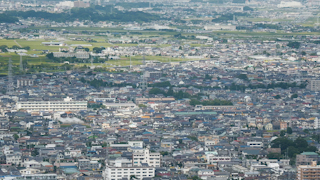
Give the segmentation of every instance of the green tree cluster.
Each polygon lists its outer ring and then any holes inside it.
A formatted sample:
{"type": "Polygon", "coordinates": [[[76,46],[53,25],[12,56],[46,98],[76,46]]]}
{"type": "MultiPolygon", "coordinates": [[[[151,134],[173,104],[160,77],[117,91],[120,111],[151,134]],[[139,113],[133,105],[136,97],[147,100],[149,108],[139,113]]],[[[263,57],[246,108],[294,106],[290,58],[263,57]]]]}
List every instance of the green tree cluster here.
{"type": "Polygon", "coordinates": [[[125,83],[116,84],[112,83],[109,83],[100,79],[99,80],[95,78],[94,79],[90,81],[91,80],[87,80],[84,77],[80,78],[80,80],[82,83],[87,83],[92,86],[98,89],[98,88],[103,87],[120,87],[133,86],[131,87],[136,88],[136,85],[135,84],[125,83]]]}
{"type": "Polygon", "coordinates": [[[254,11],[254,9],[248,6],[244,6],[243,9],[243,11],[254,11]]]}
{"type": "Polygon", "coordinates": [[[299,48],[301,44],[300,42],[292,41],[288,43],[287,46],[291,48],[299,49],[299,48]]]}
{"type": "Polygon", "coordinates": [[[241,74],[236,77],[243,80],[248,80],[248,78],[246,74],[241,74]]]}
{"type": "Polygon", "coordinates": [[[106,107],[101,103],[88,103],[87,106],[87,108],[99,109],[103,109],[106,107]]]}
{"type": "Polygon", "coordinates": [[[212,106],[227,105],[232,105],[234,104],[230,101],[226,100],[213,99],[215,100],[208,100],[200,101],[195,99],[191,99],[190,104],[191,105],[195,106],[196,105],[212,106]]]}
{"type": "Polygon", "coordinates": [[[19,21],[20,20],[16,17],[9,15],[8,15],[4,13],[0,14],[0,23],[15,23],[19,21]]]}
{"type": "MultiPolygon", "coordinates": [[[[181,91],[179,91],[175,93],[172,88],[171,86],[167,92],[161,89],[157,88],[152,88],[149,92],[149,94],[154,95],[161,94],[167,97],[168,96],[172,96],[177,99],[190,98],[192,97],[189,93],[181,91]]],[[[198,98],[197,96],[196,98],[198,98]]]]}
{"type": "Polygon", "coordinates": [[[272,146],[272,148],[281,148],[281,154],[283,155],[287,152],[289,153],[287,154],[290,158],[294,158],[297,154],[299,154],[303,152],[316,152],[317,150],[318,149],[314,146],[309,145],[307,141],[301,137],[299,137],[295,140],[293,141],[285,137],[281,137],[276,139],[271,142],[272,146]]]}

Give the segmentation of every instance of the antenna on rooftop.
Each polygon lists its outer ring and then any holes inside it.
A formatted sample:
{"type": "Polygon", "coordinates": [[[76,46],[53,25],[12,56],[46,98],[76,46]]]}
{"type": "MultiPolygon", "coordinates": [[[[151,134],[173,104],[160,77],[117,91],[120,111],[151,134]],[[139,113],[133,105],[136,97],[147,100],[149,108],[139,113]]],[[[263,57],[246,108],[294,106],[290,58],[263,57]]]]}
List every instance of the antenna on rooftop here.
{"type": "Polygon", "coordinates": [[[10,57],[8,64],[8,80],[7,89],[7,93],[8,95],[12,95],[14,89],[13,85],[13,81],[12,68],[12,61],[10,57]]]}

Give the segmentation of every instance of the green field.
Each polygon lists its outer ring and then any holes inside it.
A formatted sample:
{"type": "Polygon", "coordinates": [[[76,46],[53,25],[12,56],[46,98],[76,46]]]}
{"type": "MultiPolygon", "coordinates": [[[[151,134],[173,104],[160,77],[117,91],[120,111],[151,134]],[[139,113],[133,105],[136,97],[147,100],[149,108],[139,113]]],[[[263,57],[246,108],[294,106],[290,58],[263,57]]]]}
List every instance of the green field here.
{"type": "MultiPolygon", "coordinates": [[[[174,62],[181,62],[186,61],[199,60],[197,59],[191,59],[179,58],[175,58],[163,56],[145,56],[145,58],[146,62],[151,61],[157,61],[165,63],[174,62]]],[[[121,57],[121,59],[119,60],[111,60],[107,61],[108,64],[112,64],[116,66],[130,66],[130,57],[121,57]]],[[[143,57],[141,56],[132,56],[131,59],[131,65],[139,65],[143,64],[143,57]]]]}

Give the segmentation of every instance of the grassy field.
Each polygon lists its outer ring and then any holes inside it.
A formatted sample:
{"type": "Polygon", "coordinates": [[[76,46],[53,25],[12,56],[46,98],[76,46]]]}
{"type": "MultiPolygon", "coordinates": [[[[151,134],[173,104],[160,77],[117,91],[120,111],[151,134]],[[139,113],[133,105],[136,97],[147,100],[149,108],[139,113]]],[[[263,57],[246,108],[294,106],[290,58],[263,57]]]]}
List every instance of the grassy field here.
{"type": "MultiPolygon", "coordinates": [[[[157,61],[165,63],[174,62],[181,62],[186,61],[199,60],[197,59],[193,59],[179,58],[175,58],[163,56],[145,56],[145,60],[148,61],[157,61]]],[[[129,66],[130,64],[130,57],[121,57],[121,59],[119,60],[109,60],[107,63],[117,66],[129,66]]],[[[131,59],[131,64],[134,65],[141,65],[143,62],[143,57],[141,56],[132,56],[131,59]]]]}

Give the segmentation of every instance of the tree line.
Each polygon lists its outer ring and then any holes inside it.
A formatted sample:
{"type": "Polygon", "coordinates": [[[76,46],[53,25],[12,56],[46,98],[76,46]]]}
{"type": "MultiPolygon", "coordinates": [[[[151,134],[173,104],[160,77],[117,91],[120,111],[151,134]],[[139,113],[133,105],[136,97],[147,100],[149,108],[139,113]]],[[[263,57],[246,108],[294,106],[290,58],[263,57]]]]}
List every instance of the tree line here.
{"type": "Polygon", "coordinates": [[[80,81],[83,83],[86,83],[98,89],[98,88],[105,87],[120,87],[133,86],[131,87],[136,88],[136,85],[135,84],[125,83],[116,84],[114,83],[109,83],[100,79],[95,79],[94,77],[94,79],[90,81],[91,80],[86,80],[83,76],[81,79],[80,77],[80,81]]]}
{"type": "Polygon", "coordinates": [[[13,45],[11,48],[6,45],[1,45],[0,48],[1,52],[7,52],[7,49],[16,49],[14,50],[21,49],[30,50],[30,47],[28,46],[20,47],[16,45],[13,45]]]}
{"type": "Polygon", "coordinates": [[[201,98],[204,94],[199,93],[196,95],[192,95],[187,92],[180,91],[176,92],[173,91],[172,87],[170,87],[168,91],[165,91],[161,89],[157,88],[152,88],[149,92],[150,95],[157,95],[161,94],[167,97],[170,96],[175,98],[176,99],[181,99],[186,98],[191,99],[190,104],[191,105],[193,106],[198,105],[203,105],[207,106],[212,105],[232,105],[234,104],[230,101],[226,100],[221,100],[217,99],[213,100],[206,100],[202,101],[200,100],[201,98]]]}
{"type": "Polygon", "coordinates": [[[92,6],[88,8],[72,8],[70,12],[58,13],[52,13],[44,11],[36,11],[32,10],[28,11],[8,11],[1,14],[2,16],[6,17],[6,16],[15,18],[13,19],[14,21],[18,17],[25,19],[30,17],[47,19],[48,20],[59,22],[69,22],[77,20],[83,21],[84,20],[89,20],[95,22],[103,21],[126,22],[149,22],[155,20],[159,20],[160,16],[152,14],[139,11],[120,11],[111,6],[101,7],[103,6],[92,6]]]}
{"type": "MultiPolygon", "coordinates": [[[[74,57],[76,56],[72,57],[54,57],[53,53],[48,53],[46,56],[46,57],[54,62],[59,63],[63,63],[67,61],[67,62],[72,63],[87,63],[91,62],[90,58],[88,59],[81,59],[74,57]]],[[[93,63],[105,63],[108,59],[109,58],[104,59],[96,57],[94,58],[93,59],[93,63]]]]}
{"type": "MultiPolygon", "coordinates": [[[[286,155],[291,158],[293,158],[298,154],[302,153],[303,152],[316,152],[317,150],[318,149],[314,146],[309,145],[307,141],[301,137],[299,137],[295,140],[294,141],[285,137],[281,137],[276,139],[271,142],[271,147],[274,148],[281,148],[281,154],[277,154],[279,155],[277,156],[286,155]]],[[[276,156],[275,154],[272,155],[276,156]]]]}

